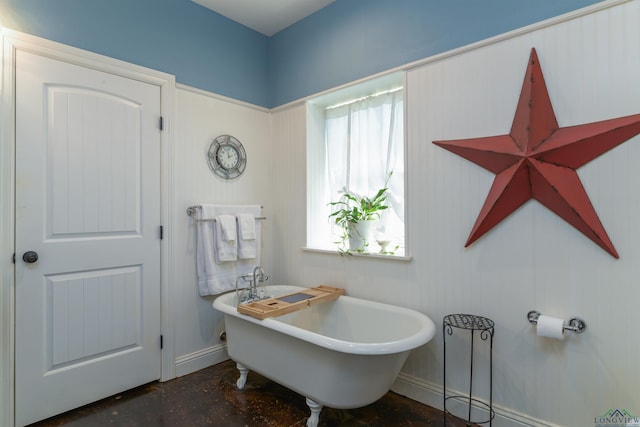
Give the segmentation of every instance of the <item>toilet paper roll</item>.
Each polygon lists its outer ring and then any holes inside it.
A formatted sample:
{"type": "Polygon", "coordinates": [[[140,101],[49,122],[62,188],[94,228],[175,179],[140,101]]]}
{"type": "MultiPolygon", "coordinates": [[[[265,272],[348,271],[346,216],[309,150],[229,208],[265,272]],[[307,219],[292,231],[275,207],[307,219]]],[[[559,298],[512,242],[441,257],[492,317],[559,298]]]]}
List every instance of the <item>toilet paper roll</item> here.
{"type": "Polygon", "coordinates": [[[537,336],[547,337],[560,340],[564,340],[564,321],[565,320],[543,315],[539,315],[537,322],[537,336]]]}

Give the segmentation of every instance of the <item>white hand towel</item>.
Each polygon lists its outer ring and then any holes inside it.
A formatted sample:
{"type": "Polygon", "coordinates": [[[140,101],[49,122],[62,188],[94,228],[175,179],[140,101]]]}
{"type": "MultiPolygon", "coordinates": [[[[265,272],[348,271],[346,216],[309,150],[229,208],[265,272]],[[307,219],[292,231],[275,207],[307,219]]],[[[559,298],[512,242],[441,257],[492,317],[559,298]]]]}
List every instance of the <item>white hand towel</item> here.
{"type": "Polygon", "coordinates": [[[256,240],[256,220],[254,215],[245,213],[241,213],[237,215],[240,240],[256,240]]]}
{"type": "Polygon", "coordinates": [[[256,220],[254,215],[248,214],[238,214],[238,232],[239,236],[238,243],[238,258],[243,259],[249,259],[256,258],[256,220]]]}
{"type": "Polygon", "coordinates": [[[226,242],[236,240],[236,234],[237,236],[236,227],[236,220],[234,216],[230,215],[218,215],[215,220],[219,223],[221,230],[221,239],[226,242]]]}
{"type": "Polygon", "coordinates": [[[216,250],[216,262],[218,263],[238,260],[238,248],[236,238],[237,233],[235,217],[231,215],[220,215],[215,218],[216,250]]]}

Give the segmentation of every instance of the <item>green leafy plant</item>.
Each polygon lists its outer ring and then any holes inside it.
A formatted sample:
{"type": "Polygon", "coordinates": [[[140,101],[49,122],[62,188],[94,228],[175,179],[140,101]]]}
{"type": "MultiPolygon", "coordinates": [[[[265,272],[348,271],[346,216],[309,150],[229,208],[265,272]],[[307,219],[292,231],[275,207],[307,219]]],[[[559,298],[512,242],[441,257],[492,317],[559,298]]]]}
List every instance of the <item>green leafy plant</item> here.
{"type": "MultiPolygon", "coordinates": [[[[379,189],[375,195],[371,197],[367,196],[361,196],[354,192],[345,191],[339,201],[328,203],[336,209],[328,217],[343,230],[339,241],[335,242],[339,247],[340,252],[349,253],[348,242],[354,231],[354,225],[360,222],[379,219],[382,211],[388,209],[387,201],[388,183],[391,173],[390,173],[383,188],[379,189]]],[[[364,252],[368,241],[363,248],[356,249],[357,252],[364,252]]]]}

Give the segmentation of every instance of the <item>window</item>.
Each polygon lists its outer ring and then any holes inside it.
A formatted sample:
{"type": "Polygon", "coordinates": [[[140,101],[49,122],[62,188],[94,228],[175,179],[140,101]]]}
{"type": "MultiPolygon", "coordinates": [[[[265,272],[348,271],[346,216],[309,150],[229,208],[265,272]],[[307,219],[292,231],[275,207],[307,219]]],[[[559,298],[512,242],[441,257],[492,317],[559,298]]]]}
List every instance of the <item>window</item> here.
{"type": "MultiPolygon", "coordinates": [[[[403,114],[404,110],[402,76],[398,74],[343,91],[330,94],[308,103],[308,149],[307,153],[308,175],[308,202],[307,245],[311,248],[336,250],[342,231],[327,218],[333,209],[328,203],[340,200],[345,190],[359,194],[372,196],[387,183],[388,191],[388,209],[384,211],[374,230],[374,240],[390,241],[386,251],[398,255],[405,255],[404,195],[405,188],[403,114]]],[[[373,253],[380,251],[380,247],[375,244],[367,250],[373,253]]]]}

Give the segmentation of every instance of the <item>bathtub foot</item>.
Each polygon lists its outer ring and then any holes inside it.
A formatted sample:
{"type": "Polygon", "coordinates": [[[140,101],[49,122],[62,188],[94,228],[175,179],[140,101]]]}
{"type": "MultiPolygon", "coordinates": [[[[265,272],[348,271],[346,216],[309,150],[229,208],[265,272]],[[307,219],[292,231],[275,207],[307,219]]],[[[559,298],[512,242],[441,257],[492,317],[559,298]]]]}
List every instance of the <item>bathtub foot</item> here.
{"type": "Polygon", "coordinates": [[[241,390],[244,389],[246,382],[249,370],[249,369],[239,363],[236,363],[236,366],[239,372],[240,372],[240,376],[236,382],[237,388],[241,390]]]}
{"type": "Polygon", "coordinates": [[[317,427],[319,423],[319,416],[322,409],[323,405],[319,404],[316,402],[306,397],[306,402],[308,406],[311,411],[311,414],[307,421],[307,427],[317,427]]]}

